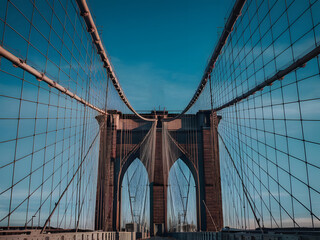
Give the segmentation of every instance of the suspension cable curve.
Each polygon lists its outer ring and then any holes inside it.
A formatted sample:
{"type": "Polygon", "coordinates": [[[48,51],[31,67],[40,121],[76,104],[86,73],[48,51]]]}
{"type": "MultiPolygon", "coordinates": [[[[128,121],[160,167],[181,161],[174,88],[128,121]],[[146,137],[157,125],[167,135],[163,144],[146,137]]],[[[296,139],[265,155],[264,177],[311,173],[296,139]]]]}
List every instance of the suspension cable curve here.
{"type": "Polygon", "coordinates": [[[100,56],[102,63],[103,61],[103,66],[106,70],[109,77],[112,82],[113,85],[117,91],[121,99],[132,112],[137,116],[143,120],[148,121],[155,121],[155,119],[146,118],[142,116],[138,113],[136,111],[131,105],[124,92],[120,84],[110,61],[107,55],[107,53],[103,46],[102,42],[95,24],[88,6],[86,2],[86,0],[76,0],[78,6],[80,11],[80,14],[83,18],[87,27],[87,30],[90,34],[94,44],[96,46],[97,52],[100,56]]]}
{"type": "Polygon", "coordinates": [[[241,12],[246,2],[246,0],[237,0],[233,7],[228,19],[226,23],[223,31],[215,48],[211,57],[196,91],[193,96],[189,103],[183,111],[179,114],[174,117],[166,119],[163,119],[163,121],[172,121],[172,120],[180,118],[185,113],[192,107],[199,97],[204,89],[208,81],[209,77],[222,50],[226,43],[229,36],[233,30],[233,28],[238,18],[241,14],[241,12]]]}

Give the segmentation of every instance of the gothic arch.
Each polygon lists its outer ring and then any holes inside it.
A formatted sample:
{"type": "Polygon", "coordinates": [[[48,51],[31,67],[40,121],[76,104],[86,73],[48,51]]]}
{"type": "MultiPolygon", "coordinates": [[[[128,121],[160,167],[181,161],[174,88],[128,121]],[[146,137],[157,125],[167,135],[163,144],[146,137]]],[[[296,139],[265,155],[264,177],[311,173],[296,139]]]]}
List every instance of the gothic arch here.
{"type": "MultiPolygon", "coordinates": [[[[169,167],[169,171],[167,174],[167,184],[169,181],[169,174],[173,165],[175,164],[178,159],[182,160],[188,168],[191,173],[193,178],[195,182],[196,189],[195,194],[196,192],[196,215],[197,227],[197,231],[200,229],[201,223],[200,199],[200,188],[199,181],[200,183],[198,171],[196,166],[195,166],[194,162],[189,159],[182,151],[179,151],[179,156],[173,161],[171,166],[169,167]]],[[[168,205],[167,203],[167,207],[166,211],[168,211],[168,205]]]]}
{"type": "Polygon", "coordinates": [[[148,226],[150,226],[150,191],[149,187],[150,182],[147,170],[145,166],[141,160],[138,157],[133,160],[123,173],[122,179],[120,183],[120,188],[119,192],[120,196],[119,198],[120,202],[119,204],[120,220],[120,227],[123,222],[126,218],[129,222],[133,221],[139,223],[140,220],[148,226]],[[132,209],[134,214],[137,211],[147,218],[135,218],[138,216],[132,215],[133,219],[128,219],[126,214],[123,214],[127,211],[123,211],[123,207],[128,210],[128,206],[130,211],[132,209]],[[133,181],[133,185],[128,185],[129,181],[133,181]],[[142,186],[146,186],[146,189],[141,189],[142,186]],[[132,197],[136,200],[130,202],[132,197]],[[127,187],[128,192],[123,190],[127,187]],[[137,186],[140,188],[134,188],[137,186]],[[143,219],[147,219],[144,222],[143,219]]]}

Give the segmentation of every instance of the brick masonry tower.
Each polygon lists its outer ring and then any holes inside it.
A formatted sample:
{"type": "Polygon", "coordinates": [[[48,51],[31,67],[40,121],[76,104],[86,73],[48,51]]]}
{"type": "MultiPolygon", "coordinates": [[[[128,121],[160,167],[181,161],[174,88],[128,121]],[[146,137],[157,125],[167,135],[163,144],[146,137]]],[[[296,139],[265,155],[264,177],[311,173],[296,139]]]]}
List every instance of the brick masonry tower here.
{"type": "MultiPolygon", "coordinates": [[[[95,220],[96,218],[95,226],[97,230],[112,231],[120,231],[121,199],[121,188],[123,176],[130,165],[134,160],[140,156],[140,145],[143,138],[150,128],[151,123],[144,123],[134,115],[125,115],[116,111],[110,111],[108,116],[97,116],[100,127],[100,142],[99,163],[95,220]],[[131,131],[131,135],[130,141],[123,141],[122,132],[125,125],[125,131],[131,131]]],[[[221,230],[223,225],[221,192],[219,151],[217,129],[219,118],[215,112],[207,111],[200,111],[195,115],[188,115],[194,117],[195,122],[192,128],[196,135],[197,142],[190,143],[186,140],[188,131],[185,127],[184,119],[177,119],[168,123],[168,129],[174,138],[179,148],[178,158],[184,161],[192,173],[196,184],[197,220],[198,231],[212,231],[221,230]],[[197,161],[191,158],[192,155],[188,150],[197,148],[197,161]]],[[[168,174],[164,168],[163,170],[162,125],[161,119],[174,116],[165,112],[154,112],[144,116],[148,118],[158,118],[156,135],[154,179],[150,184],[150,228],[151,234],[167,231],[167,188],[168,174]]]]}

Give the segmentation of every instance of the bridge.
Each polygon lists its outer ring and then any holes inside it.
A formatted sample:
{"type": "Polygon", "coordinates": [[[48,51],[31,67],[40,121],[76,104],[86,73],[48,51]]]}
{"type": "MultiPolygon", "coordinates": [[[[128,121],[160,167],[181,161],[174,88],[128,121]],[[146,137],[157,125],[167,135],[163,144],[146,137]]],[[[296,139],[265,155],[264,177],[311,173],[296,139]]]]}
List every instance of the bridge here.
{"type": "Polygon", "coordinates": [[[45,0],[37,1],[1,0],[0,6],[0,239],[146,239],[158,237],[176,239],[320,239],[320,58],[320,0],[235,0],[227,16],[224,27],[210,57],[193,95],[182,111],[158,110],[137,111],[123,90],[102,40],[91,10],[85,0],[45,0]]]}

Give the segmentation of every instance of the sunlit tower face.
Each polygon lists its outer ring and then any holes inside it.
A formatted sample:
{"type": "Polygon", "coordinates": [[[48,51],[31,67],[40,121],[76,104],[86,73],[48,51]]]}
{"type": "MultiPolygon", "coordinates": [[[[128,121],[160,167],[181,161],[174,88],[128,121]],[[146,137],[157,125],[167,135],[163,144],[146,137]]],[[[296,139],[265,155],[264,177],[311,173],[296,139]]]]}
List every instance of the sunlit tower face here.
{"type": "Polygon", "coordinates": [[[170,170],[169,174],[167,196],[168,207],[167,208],[167,213],[168,231],[173,232],[178,232],[197,231],[197,223],[196,200],[196,190],[195,181],[191,172],[185,163],[179,158],[173,165],[170,170]]]}
{"type": "Polygon", "coordinates": [[[129,167],[124,175],[122,184],[121,195],[121,228],[125,228],[126,224],[131,223],[137,223],[140,227],[149,229],[150,215],[150,198],[149,185],[148,174],[144,165],[139,159],[135,159],[129,167]]]}

